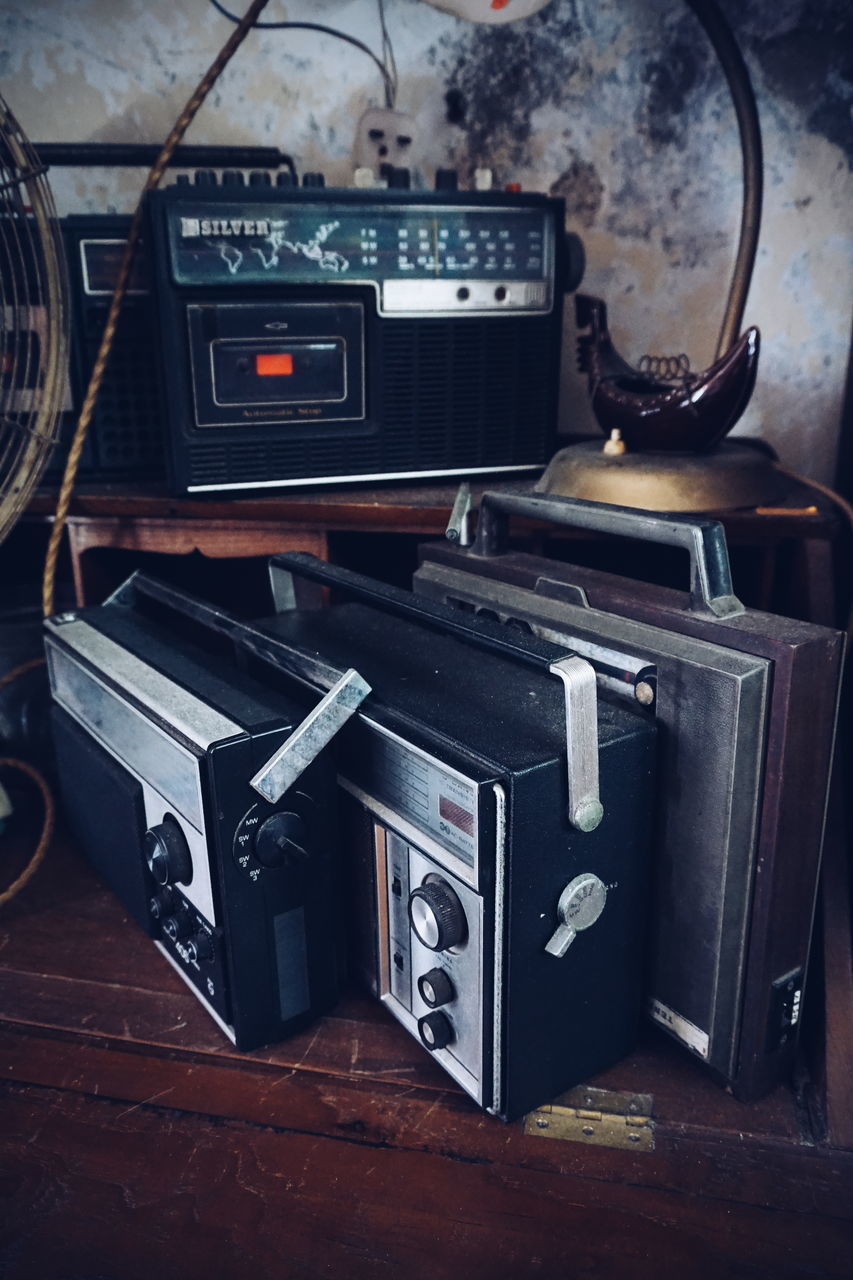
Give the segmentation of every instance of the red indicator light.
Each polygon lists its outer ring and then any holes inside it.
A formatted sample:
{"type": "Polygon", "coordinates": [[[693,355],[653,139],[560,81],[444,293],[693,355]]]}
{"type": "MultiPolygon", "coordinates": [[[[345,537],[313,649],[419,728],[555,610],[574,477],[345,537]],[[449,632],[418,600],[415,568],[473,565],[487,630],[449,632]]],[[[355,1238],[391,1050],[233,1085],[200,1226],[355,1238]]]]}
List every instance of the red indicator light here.
{"type": "Polygon", "coordinates": [[[275,354],[260,354],[255,356],[255,373],[260,376],[285,376],[293,374],[293,356],[289,353],[277,353],[275,354]]]}

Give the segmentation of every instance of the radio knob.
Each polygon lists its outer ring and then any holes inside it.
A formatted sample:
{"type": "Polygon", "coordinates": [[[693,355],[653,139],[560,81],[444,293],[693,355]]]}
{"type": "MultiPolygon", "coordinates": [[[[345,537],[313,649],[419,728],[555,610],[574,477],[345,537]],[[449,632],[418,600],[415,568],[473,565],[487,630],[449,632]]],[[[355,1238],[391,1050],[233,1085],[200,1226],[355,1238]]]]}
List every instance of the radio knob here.
{"type": "Polygon", "coordinates": [[[253,187],[264,186],[271,186],[271,174],[265,170],[252,170],[249,175],[249,185],[253,187]]]}
{"type": "Polygon", "coordinates": [[[156,882],[161,885],[177,883],[189,884],[192,880],[193,868],[191,853],[185,837],[177,821],[167,814],[162,822],[151,827],[146,833],[144,839],[145,854],[148,866],[156,882]]]}
{"type": "Polygon", "coordinates": [[[294,855],[300,858],[306,858],[307,828],[304,819],[297,813],[286,811],[274,814],[265,821],[257,832],[254,850],[257,859],[264,867],[273,868],[283,865],[288,858],[294,855]]]}
{"type": "Polygon", "coordinates": [[[452,983],[448,975],[443,969],[435,968],[420,976],[417,984],[421,997],[428,1006],[435,1008],[448,1003],[455,997],[455,991],[452,983]]]}
{"type": "Polygon", "coordinates": [[[456,170],[451,168],[437,168],[435,175],[435,189],[438,191],[456,191],[458,188],[458,176],[456,170]]]}
{"type": "Polygon", "coordinates": [[[186,911],[180,911],[163,920],[162,925],[163,933],[173,942],[181,941],[189,937],[193,931],[192,917],[186,911]]]}
{"type": "Polygon", "coordinates": [[[225,170],[222,174],[222,184],[225,186],[243,186],[245,183],[245,178],[242,170],[225,170]]]}
{"type": "Polygon", "coordinates": [[[286,188],[295,186],[295,176],[289,170],[285,169],[277,173],[276,178],[276,186],[280,188],[284,187],[286,188]]]}
{"type": "Polygon", "coordinates": [[[302,179],[302,186],[312,188],[324,188],[326,184],[323,172],[309,172],[304,173],[302,179]]]}
{"type": "Polygon", "coordinates": [[[411,185],[411,175],[410,170],[406,167],[391,167],[390,172],[387,179],[389,188],[402,189],[410,189],[411,185]]]}
{"type": "Polygon", "coordinates": [[[214,948],[212,938],[205,930],[199,930],[187,944],[188,957],[191,961],[200,962],[208,962],[214,960],[214,948]]]}
{"type": "Polygon", "coordinates": [[[467,935],[467,922],[462,904],[451,886],[440,877],[426,882],[412,891],[409,902],[409,915],[412,927],[419,940],[431,950],[442,951],[458,945],[464,941],[467,935]]]}
{"type": "Polygon", "coordinates": [[[418,1029],[422,1041],[427,1048],[433,1051],[444,1048],[453,1040],[453,1027],[448,1017],[440,1011],[435,1011],[421,1018],[418,1023],[418,1029]]]}
{"type": "Polygon", "coordinates": [[[195,185],[201,186],[208,185],[216,185],[217,177],[215,170],[208,169],[206,170],[199,170],[195,172],[194,179],[195,185]]]}

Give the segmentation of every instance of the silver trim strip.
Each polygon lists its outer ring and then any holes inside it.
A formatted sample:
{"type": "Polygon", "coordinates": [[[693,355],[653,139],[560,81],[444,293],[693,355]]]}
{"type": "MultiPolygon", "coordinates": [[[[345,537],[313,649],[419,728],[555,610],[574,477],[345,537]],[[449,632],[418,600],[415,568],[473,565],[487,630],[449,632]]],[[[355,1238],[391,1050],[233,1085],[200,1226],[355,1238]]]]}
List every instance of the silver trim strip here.
{"type": "Polygon", "coordinates": [[[186,739],[205,752],[215,742],[241,735],[244,731],[241,727],[80,619],[64,623],[50,618],[45,625],[56,639],[58,646],[77,654],[99,672],[115,682],[129,696],[153,715],[155,726],[157,720],[165,721],[186,739]]]}
{"type": "Polygon", "coordinates": [[[538,461],[524,464],[494,467],[485,466],[462,468],[409,471],[396,473],[384,472],[346,476],[301,477],[288,479],[203,485],[188,485],[185,492],[206,492],[323,484],[340,484],[384,480],[428,478],[462,475],[487,475],[538,471],[542,470],[543,463],[538,461]]]}

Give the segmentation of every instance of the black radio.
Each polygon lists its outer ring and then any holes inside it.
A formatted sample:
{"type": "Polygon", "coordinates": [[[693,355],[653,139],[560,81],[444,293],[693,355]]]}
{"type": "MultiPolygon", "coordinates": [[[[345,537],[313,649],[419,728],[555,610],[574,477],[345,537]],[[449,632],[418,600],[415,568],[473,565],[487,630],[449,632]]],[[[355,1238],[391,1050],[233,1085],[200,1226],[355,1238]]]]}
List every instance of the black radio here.
{"type": "Polygon", "coordinates": [[[655,734],[652,718],[597,694],[591,664],[564,649],[494,624],[469,622],[453,610],[294,553],[272,560],[273,591],[280,611],[242,634],[249,670],[267,683],[299,677],[315,692],[326,691],[332,673],[353,665],[373,689],[335,741],[345,834],[342,862],[360,969],[373,993],[483,1108],[508,1120],[612,1064],[632,1047],[641,1006],[655,734]],[[307,607],[318,583],[334,592],[330,608],[307,607]]]}
{"type": "Polygon", "coordinates": [[[338,692],[313,709],[298,688],[272,693],[238,671],[228,636],[210,622],[211,609],[137,574],[103,606],[58,615],[47,622],[46,647],[53,698],[54,745],[66,816],[85,854],[238,1048],[247,1050],[285,1037],[331,1007],[338,995],[341,961],[334,775],[321,730],[332,733],[367,690],[351,678],[344,682],[345,708],[338,692]]]}
{"type": "Polygon", "coordinates": [[[537,469],[549,459],[555,442],[563,296],[568,258],[579,264],[578,244],[566,252],[562,201],[534,194],[274,186],[261,182],[197,180],[149,195],[148,239],[158,303],[158,325],[172,483],[176,493],[537,469]]]}

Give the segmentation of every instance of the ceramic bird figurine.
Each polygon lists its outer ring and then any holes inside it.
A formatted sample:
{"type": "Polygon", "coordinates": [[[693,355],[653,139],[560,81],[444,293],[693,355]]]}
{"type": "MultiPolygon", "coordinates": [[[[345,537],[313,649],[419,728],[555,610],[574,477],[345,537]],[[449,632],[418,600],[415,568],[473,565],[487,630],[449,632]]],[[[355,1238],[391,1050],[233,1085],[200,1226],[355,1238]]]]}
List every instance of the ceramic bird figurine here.
{"type": "Polygon", "coordinates": [[[586,295],[576,295],[577,325],[583,331],[578,338],[578,367],[587,374],[593,412],[603,432],[609,437],[617,429],[629,449],[645,451],[704,452],[716,445],[734,425],[748,404],[755,382],[760,341],[759,329],[751,327],[713,364],[701,373],[690,372],[686,357],[668,358],[658,362],[648,361],[648,368],[634,368],[617,353],[608,331],[606,306],[603,300],[586,295]],[[661,366],[668,376],[658,376],[661,366]]]}

